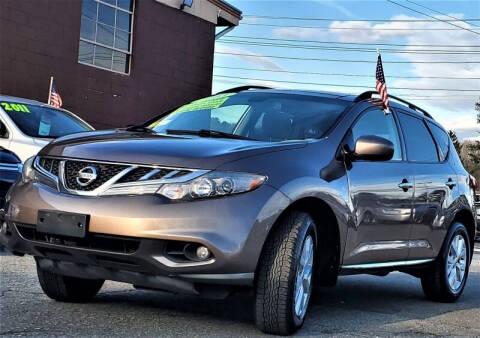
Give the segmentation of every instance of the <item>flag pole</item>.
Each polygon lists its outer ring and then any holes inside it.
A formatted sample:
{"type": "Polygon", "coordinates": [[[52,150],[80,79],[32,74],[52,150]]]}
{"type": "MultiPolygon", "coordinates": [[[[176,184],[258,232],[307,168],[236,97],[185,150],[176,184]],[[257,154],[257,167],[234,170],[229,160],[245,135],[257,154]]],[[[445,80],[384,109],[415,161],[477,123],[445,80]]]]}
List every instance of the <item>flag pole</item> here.
{"type": "Polygon", "coordinates": [[[50,79],[49,91],[48,100],[47,104],[50,105],[51,93],[52,91],[53,77],[52,75],[50,79]]]}

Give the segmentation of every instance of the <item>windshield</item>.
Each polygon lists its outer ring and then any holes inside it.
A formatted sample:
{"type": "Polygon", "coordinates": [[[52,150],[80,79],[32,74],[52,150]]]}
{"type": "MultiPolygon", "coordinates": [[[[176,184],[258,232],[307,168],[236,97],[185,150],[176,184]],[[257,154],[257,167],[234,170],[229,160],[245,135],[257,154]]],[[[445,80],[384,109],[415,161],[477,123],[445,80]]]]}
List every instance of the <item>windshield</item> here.
{"type": "Polygon", "coordinates": [[[6,101],[2,101],[0,104],[3,109],[23,133],[31,137],[40,138],[55,138],[73,133],[92,130],[92,128],[76,117],[63,111],[48,107],[6,101]]]}
{"type": "Polygon", "coordinates": [[[198,100],[183,106],[157,120],[149,126],[157,133],[166,134],[170,131],[183,130],[197,131],[202,130],[212,130],[236,135],[260,141],[274,142],[290,140],[301,140],[322,137],[335,122],[348,105],[345,101],[317,97],[308,95],[286,94],[259,92],[242,92],[236,93],[221,94],[198,100]]]}

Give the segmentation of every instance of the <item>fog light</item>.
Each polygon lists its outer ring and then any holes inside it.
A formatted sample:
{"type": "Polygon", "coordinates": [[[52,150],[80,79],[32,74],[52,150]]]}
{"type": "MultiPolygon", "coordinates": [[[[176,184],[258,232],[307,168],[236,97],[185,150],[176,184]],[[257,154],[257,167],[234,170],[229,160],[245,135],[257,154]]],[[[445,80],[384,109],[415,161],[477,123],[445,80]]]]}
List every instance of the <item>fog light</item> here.
{"type": "Polygon", "coordinates": [[[201,260],[205,260],[210,257],[210,253],[209,249],[204,246],[199,246],[196,251],[196,256],[201,260]]]}

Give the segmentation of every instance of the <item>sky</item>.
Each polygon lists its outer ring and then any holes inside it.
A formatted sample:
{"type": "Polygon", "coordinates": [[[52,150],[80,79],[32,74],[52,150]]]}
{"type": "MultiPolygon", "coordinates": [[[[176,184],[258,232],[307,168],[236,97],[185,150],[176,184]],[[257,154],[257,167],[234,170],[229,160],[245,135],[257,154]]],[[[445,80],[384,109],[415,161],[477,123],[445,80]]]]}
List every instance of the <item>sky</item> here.
{"type": "Polygon", "coordinates": [[[398,5],[385,0],[363,1],[314,0],[310,1],[246,0],[228,0],[228,2],[242,11],[244,17],[239,26],[216,41],[215,50],[213,93],[240,85],[261,85],[277,88],[323,90],[358,94],[367,90],[375,90],[375,72],[378,47],[381,53],[388,92],[405,99],[426,110],[447,129],[455,131],[459,139],[480,139],[480,125],[476,123],[475,102],[480,101],[480,0],[433,1],[417,0],[408,1],[394,0],[398,5]],[[455,20],[437,12],[468,21],[451,21],[445,22],[437,20],[455,20]],[[434,17],[425,16],[414,11],[422,12],[434,17]]]}

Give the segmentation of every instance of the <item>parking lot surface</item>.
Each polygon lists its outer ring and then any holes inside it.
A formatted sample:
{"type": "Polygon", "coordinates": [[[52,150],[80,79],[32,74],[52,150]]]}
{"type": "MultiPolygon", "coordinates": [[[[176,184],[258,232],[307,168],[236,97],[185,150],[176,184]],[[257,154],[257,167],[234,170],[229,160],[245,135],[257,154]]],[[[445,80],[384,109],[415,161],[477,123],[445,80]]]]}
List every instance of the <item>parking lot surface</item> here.
{"type": "MultiPolygon", "coordinates": [[[[0,252],[0,336],[27,336],[31,337],[50,336],[100,336],[105,337],[202,336],[216,337],[237,336],[262,336],[255,328],[253,316],[253,293],[238,293],[225,300],[212,300],[151,291],[139,291],[126,284],[107,282],[93,302],[86,304],[59,303],[49,299],[42,293],[36,277],[33,257],[16,257],[0,252]]],[[[341,277],[335,288],[321,290],[312,301],[304,327],[298,332],[296,336],[316,336],[320,335],[341,336],[480,336],[480,245],[477,244],[468,282],[464,293],[457,303],[449,304],[433,303],[425,299],[418,279],[399,273],[393,273],[384,278],[364,275],[341,277]]]]}

